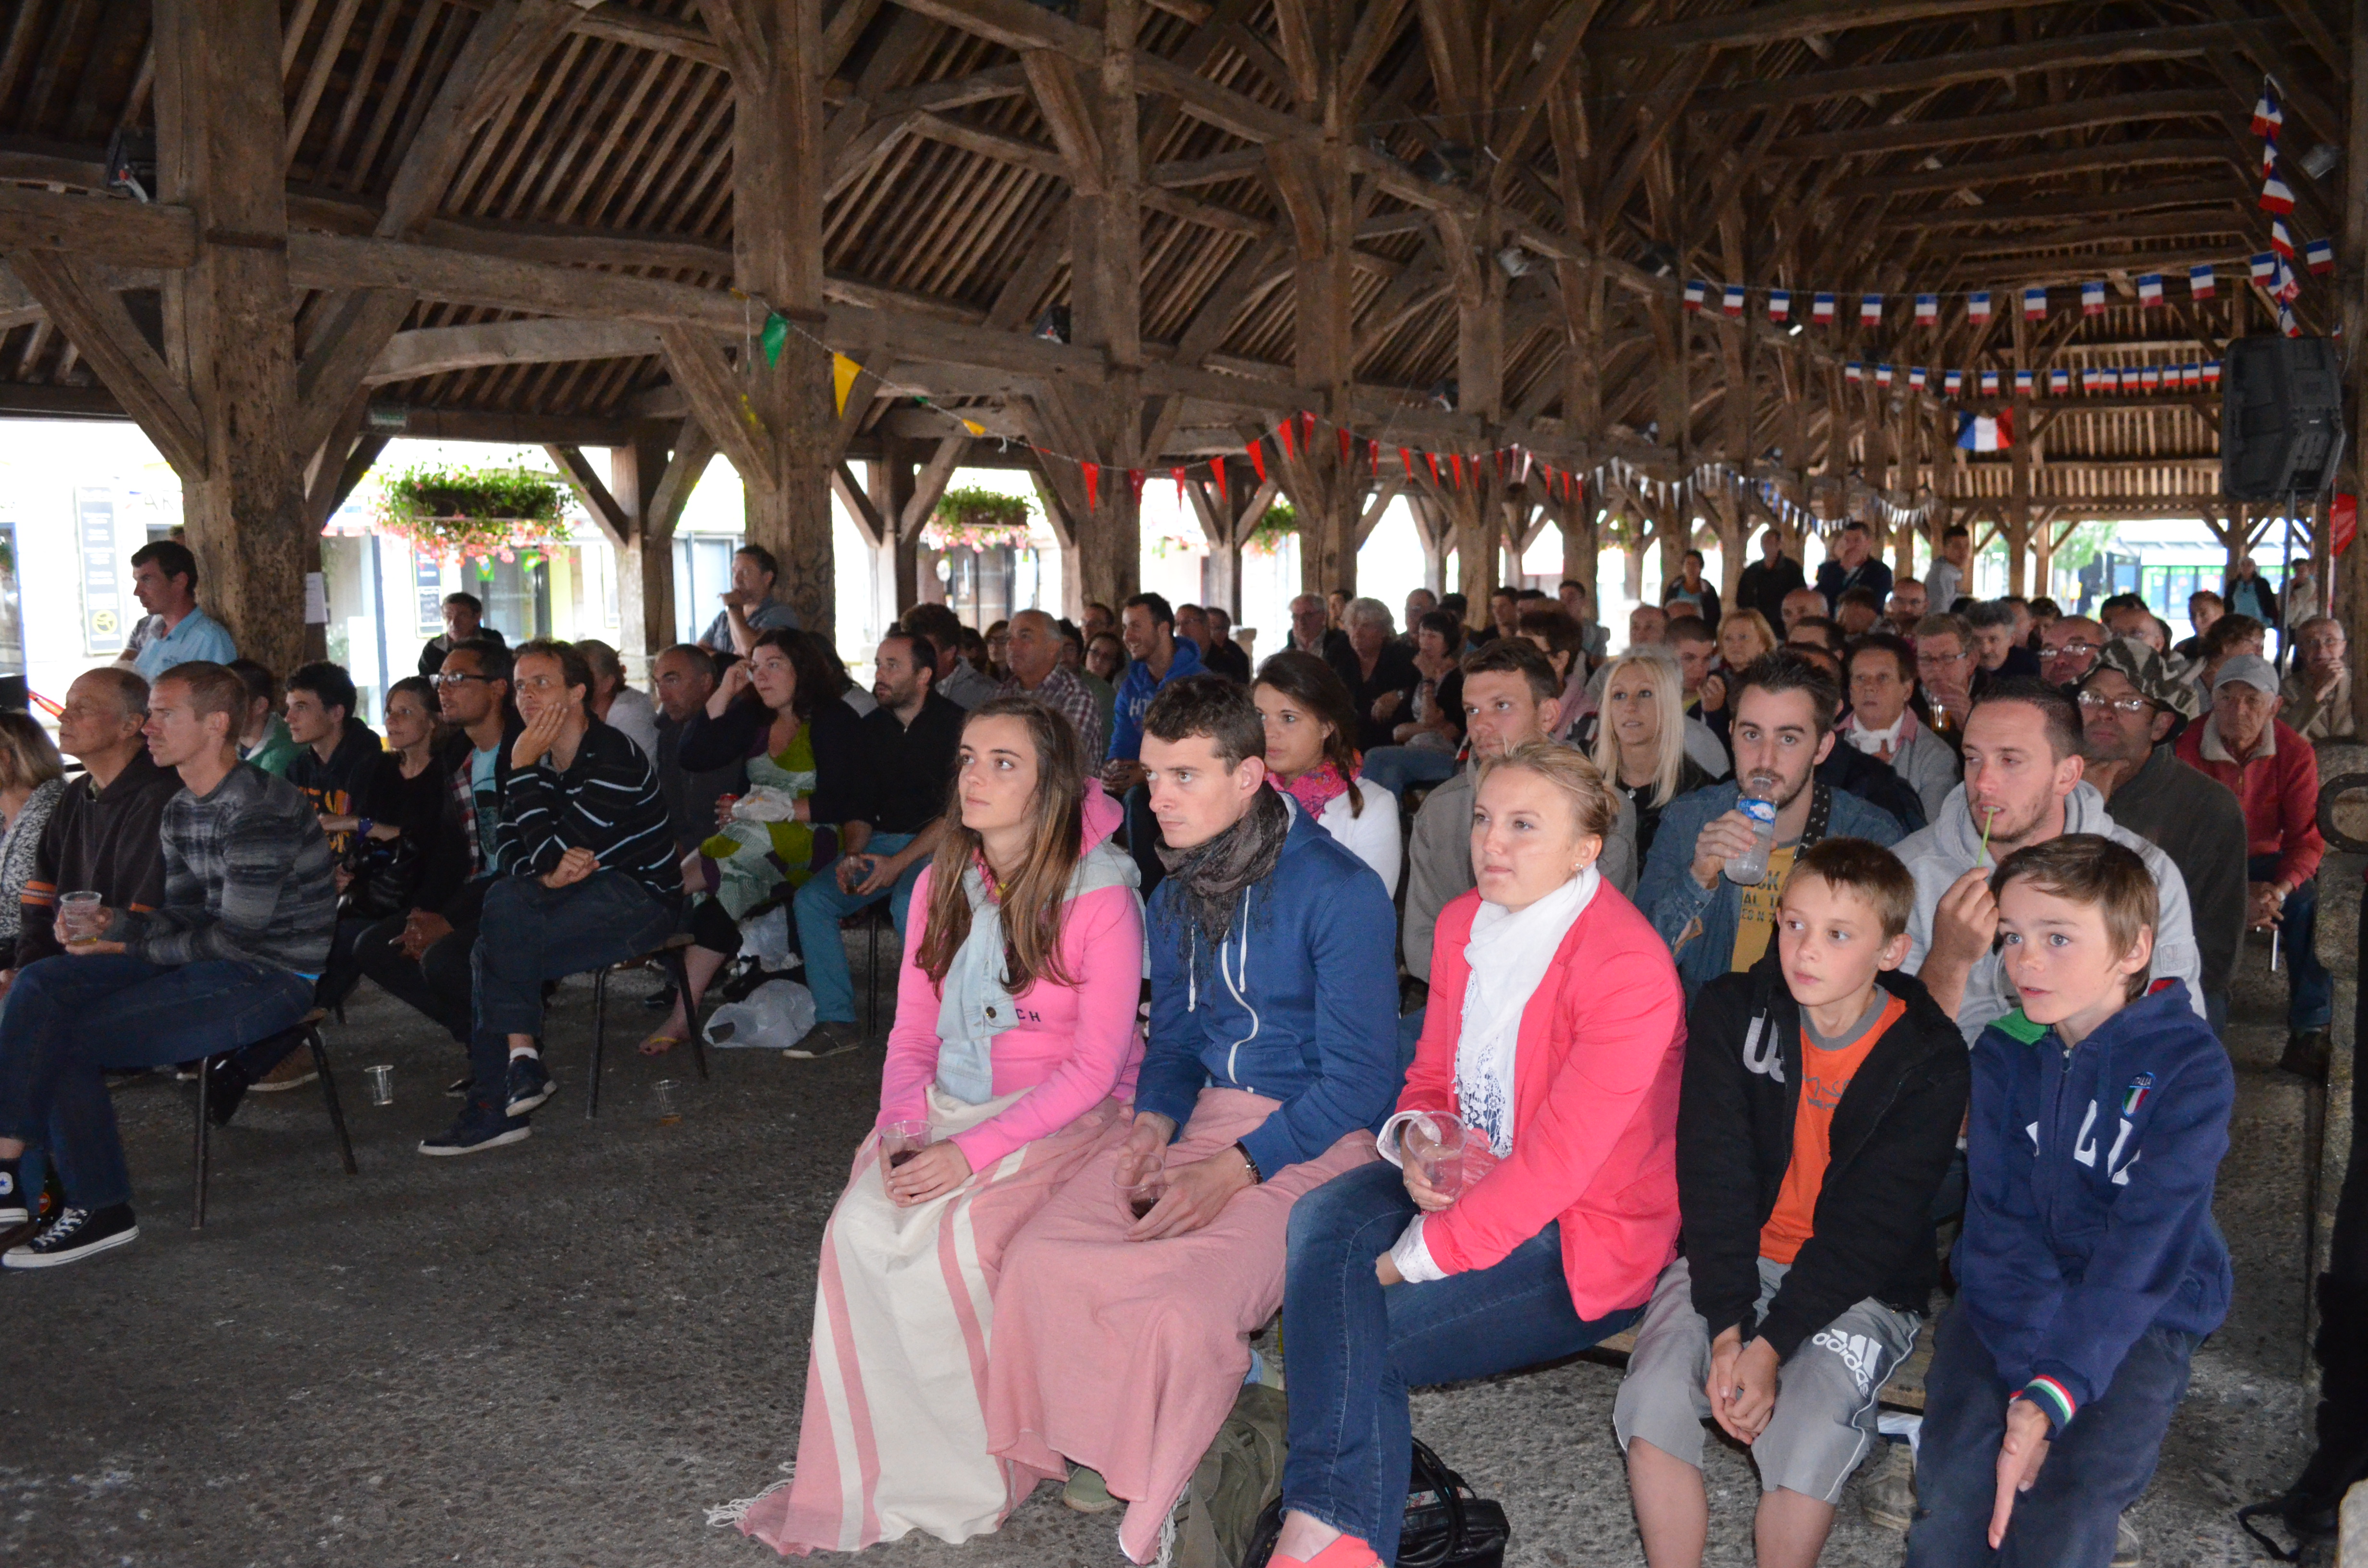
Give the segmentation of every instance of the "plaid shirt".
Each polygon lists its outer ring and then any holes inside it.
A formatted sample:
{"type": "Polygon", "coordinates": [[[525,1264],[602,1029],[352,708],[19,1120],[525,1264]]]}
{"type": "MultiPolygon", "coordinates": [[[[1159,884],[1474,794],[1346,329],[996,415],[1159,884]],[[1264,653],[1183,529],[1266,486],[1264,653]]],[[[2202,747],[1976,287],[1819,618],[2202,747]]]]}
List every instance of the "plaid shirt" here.
{"type": "Polygon", "coordinates": [[[1006,678],[996,690],[995,697],[1028,697],[1064,715],[1075,728],[1089,763],[1104,757],[1109,739],[1104,731],[1101,705],[1078,675],[1065,666],[1058,666],[1032,691],[1021,686],[1016,675],[1006,678]]]}

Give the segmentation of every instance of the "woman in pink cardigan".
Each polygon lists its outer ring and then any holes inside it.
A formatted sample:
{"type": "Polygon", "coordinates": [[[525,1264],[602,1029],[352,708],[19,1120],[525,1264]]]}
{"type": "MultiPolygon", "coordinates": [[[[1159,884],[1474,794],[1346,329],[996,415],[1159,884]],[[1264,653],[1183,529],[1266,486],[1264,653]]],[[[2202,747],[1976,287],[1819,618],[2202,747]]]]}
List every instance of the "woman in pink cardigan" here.
{"type": "Polygon", "coordinates": [[[1029,698],[993,699],[966,720],[951,804],[933,862],[918,881],[886,1059],[879,1116],[825,1231],[795,1479],[732,1509],[740,1528],[786,1554],[855,1550],[917,1529],[952,1543],[994,1529],[1042,1477],[988,1454],[984,1411],[993,1297],[1008,1239],[1108,1137],[1124,1136],[1119,1104],[1131,1096],[1143,1045],[1135,1019],[1144,949],[1136,865],[1109,840],[1123,813],[1093,779],[1068,720],[1029,698]],[[882,1145],[898,1123],[926,1124],[928,1143],[915,1154],[882,1145]]]}
{"type": "Polygon", "coordinates": [[[1577,1353],[1633,1323],[1676,1250],[1679,1227],[1674,1148],[1684,1035],[1681,989],[1667,948],[1646,920],[1593,868],[1615,806],[1593,764],[1568,748],[1534,743],[1485,766],[1475,795],[1470,848],[1478,887],[1445,906],[1436,929],[1427,1022],[1395,1115],[1379,1135],[1385,1159],[1337,1178],[1303,1199],[1292,1214],[1284,1308],[1292,1419],[1275,1568],[1368,1568],[1395,1562],[1410,1469],[1409,1388],[1491,1375],[1577,1353]],[[1421,1170],[1432,1123],[1423,1114],[1456,1116],[1465,1128],[1460,1187],[1435,1190],[1421,1170]]]}

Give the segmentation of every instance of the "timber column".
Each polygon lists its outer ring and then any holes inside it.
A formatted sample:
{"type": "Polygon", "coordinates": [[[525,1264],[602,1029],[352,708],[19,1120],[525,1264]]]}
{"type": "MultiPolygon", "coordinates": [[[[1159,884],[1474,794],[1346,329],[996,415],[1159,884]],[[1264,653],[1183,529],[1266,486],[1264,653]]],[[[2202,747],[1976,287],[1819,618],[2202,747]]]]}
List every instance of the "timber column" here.
{"type": "Polygon", "coordinates": [[[284,135],[279,6],[273,0],[159,0],[154,17],[160,199],[193,210],[199,239],[194,267],[164,275],[163,312],[166,363],[195,407],[194,451],[179,456],[160,441],[182,478],[188,540],[199,561],[200,601],[230,631],[241,653],[283,672],[319,648],[305,624],[305,574],[321,570],[317,535],[305,527],[302,474],[286,437],[295,415],[295,339],[287,260],[287,213],[280,154],[284,135]]]}

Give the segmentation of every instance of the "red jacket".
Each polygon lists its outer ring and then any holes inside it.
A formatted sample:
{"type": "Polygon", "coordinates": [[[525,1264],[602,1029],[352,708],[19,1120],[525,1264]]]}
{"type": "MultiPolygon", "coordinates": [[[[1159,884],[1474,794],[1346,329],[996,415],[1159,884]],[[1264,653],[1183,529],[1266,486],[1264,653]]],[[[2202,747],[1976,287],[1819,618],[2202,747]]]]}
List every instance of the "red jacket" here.
{"type": "Polygon", "coordinates": [[[2317,821],[2319,783],[2313,744],[2280,720],[2273,719],[2256,752],[2239,763],[2221,737],[2214,719],[2209,719],[2184,731],[2174,746],[2176,756],[2228,787],[2238,798],[2246,814],[2249,856],[2279,856],[2276,880],[2291,890],[2315,875],[2326,849],[2317,821]]]}
{"type": "MultiPolygon", "coordinates": [[[[1556,1220],[1572,1303],[1583,1320],[1642,1303],[1676,1252],[1679,1227],[1675,1144],[1685,1039],[1683,994],[1667,946],[1632,903],[1606,881],[1575,921],[1522,1016],[1516,1051],[1513,1152],[1448,1209],[1427,1217],[1422,1235],[1433,1261],[1449,1274],[1490,1267],[1556,1220]]],[[[1454,1063],[1469,966],[1463,953],[1481,899],[1473,891],[1446,904],[1435,931],[1429,1015],[1397,1109],[1455,1109],[1454,1063]]]]}

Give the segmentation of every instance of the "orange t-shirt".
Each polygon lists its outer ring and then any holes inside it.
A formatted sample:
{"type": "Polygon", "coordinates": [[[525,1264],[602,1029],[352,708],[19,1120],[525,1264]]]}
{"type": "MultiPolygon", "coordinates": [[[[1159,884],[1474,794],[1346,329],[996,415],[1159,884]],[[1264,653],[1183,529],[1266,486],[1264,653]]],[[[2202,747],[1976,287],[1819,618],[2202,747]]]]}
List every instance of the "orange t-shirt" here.
{"type": "Polygon", "coordinates": [[[1831,1118],[1835,1108],[1876,1042],[1905,1015],[1905,1004],[1887,993],[1882,1011],[1853,1042],[1839,1050],[1823,1050],[1812,1040],[1804,1016],[1803,1021],[1803,1080],[1797,1104],[1791,1156],[1775,1205],[1760,1233],[1759,1256],[1789,1266],[1813,1233],[1814,1213],[1829,1162],[1831,1118]]]}

